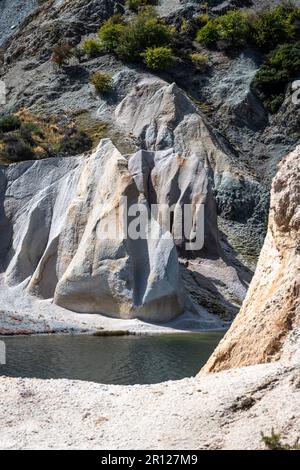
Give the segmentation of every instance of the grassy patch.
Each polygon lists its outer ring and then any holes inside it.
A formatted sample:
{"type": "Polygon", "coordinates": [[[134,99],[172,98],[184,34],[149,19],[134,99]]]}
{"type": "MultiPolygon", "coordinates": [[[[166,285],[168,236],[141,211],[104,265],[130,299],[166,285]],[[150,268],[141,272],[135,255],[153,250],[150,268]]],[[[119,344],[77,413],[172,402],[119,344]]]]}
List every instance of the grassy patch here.
{"type": "Polygon", "coordinates": [[[69,156],[82,153],[91,149],[93,145],[93,141],[83,130],[79,130],[74,120],[70,118],[67,122],[61,123],[60,118],[56,116],[43,116],[32,113],[26,109],[24,109],[13,115],[8,115],[0,119],[0,162],[5,164],[27,160],[36,160],[49,157],[62,156],[69,156]]]}

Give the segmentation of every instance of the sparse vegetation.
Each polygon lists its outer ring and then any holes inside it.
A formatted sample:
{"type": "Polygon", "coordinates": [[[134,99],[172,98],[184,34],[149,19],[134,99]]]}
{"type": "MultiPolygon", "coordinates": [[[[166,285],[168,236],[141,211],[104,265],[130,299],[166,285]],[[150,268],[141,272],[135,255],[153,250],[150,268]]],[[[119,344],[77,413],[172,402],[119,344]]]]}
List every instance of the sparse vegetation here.
{"type": "Polygon", "coordinates": [[[190,54],[190,58],[193,63],[200,72],[203,72],[207,69],[209,61],[209,56],[207,53],[203,52],[195,52],[190,54]]]}
{"type": "Polygon", "coordinates": [[[141,53],[141,56],[149,69],[154,70],[164,70],[169,68],[174,63],[175,59],[172,52],[171,48],[161,46],[163,47],[157,47],[147,48],[145,52],[141,53]]]}
{"type": "Polygon", "coordinates": [[[81,47],[82,50],[88,57],[93,58],[99,56],[103,51],[101,44],[96,38],[87,38],[83,43],[81,47]]]}
{"type": "Polygon", "coordinates": [[[6,133],[7,132],[14,131],[20,128],[21,126],[21,122],[19,118],[17,116],[13,115],[8,115],[1,118],[0,119],[0,132],[6,133]]]}
{"type": "MultiPolygon", "coordinates": [[[[300,69],[300,8],[289,2],[261,11],[255,15],[247,12],[237,11],[230,11],[219,17],[210,20],[198,30],[197,41],[208,47],[215,47],[223,49],[243,46],[247,44],[257,47],[264,53],[268,53],[265,60],[252,83],[252,89],[262,101],[266,109],[271,113],[276,113],[284,101],[287,85],[295,78],[300,69]]],[[[190,57],[196,66],[197,56],[194,52],[190,57]]]]}
{"type": "Polygon", "coordinates": [[[278,451],[279,450],[283,451],[296,450],[300,450],[300,446],[298,443],[299,439],[293,444],[291,445],[282,443],[282,435],[278,433],[278,434],[274,432],[273,428],[270,436],[267,436],[262,433],[261,434],[262,440],[268,450],[278,451]]]}
{"type": "Polygon", "coordinates": [[[172,39],[172,29],[159,20],[152,9],[146,8],[140,12],[130,23],[124,23],[120,17],[115,17],[111,18],[103,24],[98,33],[104,47],[109,51],[113,52],[124,61],[139,61],[144,60],[143,55],[148,48],[170,47],[172,39]]]}
{"type": "Polygon", "coordinates": [[[285,3],[274,8],[264,10],[256,15],[241,11],[230,11],[223,15],[209,20],[204,26],[200,28],[197,34],[197,41],[203,43],[208,47],[221,46],[225,48],[232,47],[241,47],[248,43],[258,47],[264,51],[269,52],[281,44],[286,43],[291,43],[299,38],[300,28],[299,24],[300,20],[300,8],[295,6],[290,3],[285,3]]]}
{"type": "Polygon", "coordinates": [[[100,72],[96,72],[91,75],[90,80],[90,81],[94,86],[97,92],[101,94],[105,94],[111,92],[113,88],[113,83],[111,75],[106,73],[100,72]]]}
{"type": "Polygon", "coordinates": [[[68,155],[74,155],[78,154],[83,153],[91,149],[93,143],[90,137],[83,131],[79,131],[75,128],[69,128],[65,134],[60,143],[59,150],[62,153],[68,155]]]}
{"type": "Polygon", "coordinates": [[[252,83],[252,88],[263,102],[266,108],[272,113],[277,112],[284,100],[287,84],[296,77],[300,69],[300,42],[296,42],[295,44],[285,44],[279,47],[267,57],[266,63],[261,66],[252,83]]]}
{"type": "Polygon", "coordinates": [[[299,38],[300,26],[300,8],[294,6],[290,3],[283,4],[271,9],[264,11],[255,18],[252,24],[253,31],[252,38],[253,43],[265,51],[270,51],[274,49],[279,45],[285,43],[290,43],[299,38]]]}
{"type": "Polygon", "coordinates": [[[208,21],[197,33],[197,41],[204,44],[209,47],[222,43],[223,47],[239,47],[245,45],[250,35],[250,29],[249,14],[241,11],[230,11],[224,15],[208,21]]]}
{"type": "Polygon", "coordinates": [[[126,28],[123,18],[119,15],[114,15],[105,22],[98,31],[98,35],[103,46],[108,52],[116,52],[124,33],[126,28]]]}
{"type": "Polygon", "coordinates": [[[60,68],[64,65],[66,65],[73,54],[73,50],[72,46],[67,43],[60,43],[62,44],[57,44],[53,49],[51,60],[52,62],[60,68]]]}
{"type": "Polygon", "coordinates": [[[72,118],[68,119],[64,124],[60,123],[59,118],[50,116],[44,117],[32,113],[24,109],[15,114],[3,117],[0,121],[0,159],[1,163],[6,163],[17,162],[26,160],[39,159],[61,155],[68,156],[84,152],[91,149],[93,145],[93,141],[84,131],[78,130],[76,124],[72,118]]]}

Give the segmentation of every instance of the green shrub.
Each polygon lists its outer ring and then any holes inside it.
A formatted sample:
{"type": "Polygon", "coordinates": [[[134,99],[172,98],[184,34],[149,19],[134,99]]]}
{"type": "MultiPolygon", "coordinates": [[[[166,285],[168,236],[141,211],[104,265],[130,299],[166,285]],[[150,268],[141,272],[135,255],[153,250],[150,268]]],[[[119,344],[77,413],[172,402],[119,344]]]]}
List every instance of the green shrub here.
{"type": "Polygon", "coordinates": [[[289,82],[296,78],[300,68],[300,42],[296,42],[295,44],[285,44],[280,46],[267,57],[266,63],[261,66],[251,85],[253,90],[262,100],[266,108],[272,113],[277,112],[284,100],[286,88],[289,82]]]}
{"type": "Polygon", "coordinates": [[[210,17],[208,13],[204,13],[195,18],[195,22],[200,28],[205,26],[210,20],[210,17]]]}
{"type": "Polygon", "coordinates": [[[87,38],[83,43],[81,47],[85,54],[92,58],[100,55],[102,51],[102,47],[100,43],[97,39],[91,38],[87,38]]]}
{"type": "Polygon", "coordinates": [[[208,21],[206,25],[199,30],[196,38],[198,42],[204,43],[207,47],[215,46],[220,41],[224,42],[227,47],[235,46],[239,47],[245,45],[249,38],[251,29],[249,16],[247,13],[239,11],[230,11],[227,13],[217,18],[208,21]]]}
{"type": "Polygon", "coordinates": [[[218,42],[224,42],[225,46],[230,47],[241,47],[249,42],[267,52],[273,50],[279,45],[285,43],[289,43],[299,39],[300,29],[300,8],[289,4],[283,4],[274,8],[263,11],[254,16],[246,12],[238,11],[230,11],[223,15],[208,21],[198,32],[196,37],[197,41],[203,43],[208,47],[216,46],[218,42]]]}
{"type": "Polygon", "coordinates": [[[279,45],[287,42],[291,42],[296,39],[297,33],[299,38],[300,9],[290,4],[285,5],[280,5],[272,9],[264,11],[255,18],[253,22],[253,41],[257,46],[266,51],[270,51],[279,45]]]}
{"type": "Polygon", "coordinates": [[[0,119],[0,132],[4,132],[4,133],[13,131],[18,129],[21,127],[21,123],[20,119],[16,116],[12,115],[8,115],[1,118],[0,119]]]}
{"type": "Polygon", "coordinates": [[[107,50],[107,51],[114,52],[118,46],[123,35],[125,29],[125,25],[122,19],[119,15],[114,15],[105,22],[98,31],[98,35],[103,45],[107,50]]]}
{"type": "Polygon", "coordinates": [[[168,68],[173,64],[175,59],[171,48],[163,46],[159,47],[147,48],[145,52],[141,53],[141,57],[143,58],[144,62],[149,69],[154,70],[164,70],[168,68]]]}
{"type": "Polygon", "coordinates": [[[113,84],[111,75],[106,73],[100,72],[96,72],[92,74],[90,78],[90,82],[94,85],[97,92],[103,94],[111,92],[113,87],[113,84]]]}
{"type": "Polygon", "coordinates": [[[209,56],[207,53],[201,52],[195,52],[190,54],[190,58],[193,63],[197,68],[198,70],[202,72],[205,71],[208,65],[209,60],[209,56]]]}
{"type": "Polygon", "coordinates": [[[116,18],[110,19],[103,24],[98,33],[103,45],[107,50],[115,52],[120,58],[126,61],[141,61],[141,55],[147,48],[165,46],[170,44],[172,37],[172,33],[171,29],[160,21],[155,15],[152,9],[145,9],[136,16],[136,18],[127,24],[116,22],[116,18]]]}

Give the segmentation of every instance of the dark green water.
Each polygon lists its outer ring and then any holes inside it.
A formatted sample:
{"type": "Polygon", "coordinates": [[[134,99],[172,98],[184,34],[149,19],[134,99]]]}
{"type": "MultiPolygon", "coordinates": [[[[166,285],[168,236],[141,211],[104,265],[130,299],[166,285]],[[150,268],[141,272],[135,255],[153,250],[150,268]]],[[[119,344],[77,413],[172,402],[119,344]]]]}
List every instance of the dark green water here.
{"type": "Polygon", "coordinates": [[[98,337],[90,336],[51,336],[11,337],[1,338],[6,344],[6,365],[0,365],[0,375],[19,377],[50,379],[64,378],[90,381],[107,384],[147,384],[179,379],[196,375],[207,360],[222,337],[224,333],[201,333],[197,334],[163,335],[157,336],[98,337]]]}

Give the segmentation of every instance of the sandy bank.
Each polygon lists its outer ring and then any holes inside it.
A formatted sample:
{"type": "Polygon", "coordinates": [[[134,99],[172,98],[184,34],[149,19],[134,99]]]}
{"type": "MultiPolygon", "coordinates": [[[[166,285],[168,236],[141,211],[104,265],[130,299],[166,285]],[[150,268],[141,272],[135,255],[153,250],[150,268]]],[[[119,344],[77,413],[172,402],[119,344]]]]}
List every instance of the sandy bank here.
{"type": "Polygon", "coordinates": [[[117,386],[75,381],[0,378],[0,448],[5,449],[70,448],[111,449],[262,449],[260,431],[270,434],[272,427],[282,433],[284,439],[291,444],[300,434],[300,379],[298,367],[275,364],[255,366],[211,375],[154,385],[117,386]]]}

